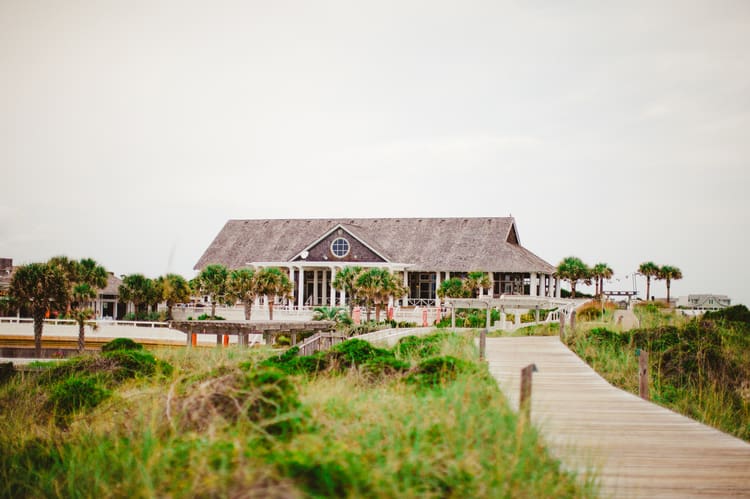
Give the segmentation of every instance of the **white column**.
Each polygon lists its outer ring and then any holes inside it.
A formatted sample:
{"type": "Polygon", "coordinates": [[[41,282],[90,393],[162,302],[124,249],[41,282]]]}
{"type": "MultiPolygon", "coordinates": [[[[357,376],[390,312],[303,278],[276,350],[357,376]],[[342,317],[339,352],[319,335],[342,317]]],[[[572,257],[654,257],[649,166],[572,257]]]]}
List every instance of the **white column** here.
{"type": "Polygon", "coordinates": [[[313,306],[317,306],[318,302],[318,275],[319,271],[317,268],[313,270],[313,306]]]}
{"type": "Polygon", "coordinates": [[[321,270],[322,286],[322,303],[325,307],[326,304],[328,292],[328,287],[327,289],[328,284],[327,279],[327,272],[326,268],[321,270]]]}
{"type": "Polygon", "coordinates": [[[553,295],[553,288],[552,290],[553,284],[552,277],[550,274],[546,274],[548,275],[545,275],[546,287],[546,291],[545,295],[548,297],[552,297],[553,295]]]}
{"type": "Polygon", "coordinates": [[[530,272],[530,288],[529,295],[532,296],[536,296],[538,295],[537,290],[537,283],[538,281],[536,272],[532,272],[531,274],[530,272]]]}
{"type": "Polygon", "coordinates": [[[298,309],[301,310],[304,305],[304,270],[302,266],[299,267],[298,286],[298,309]]]}
{"type": "Polygon", "coordinates": [[[438,307],[440,306],[440,299],[438,295],[437,294],[438,289],[440,288],[441,282],[441,272],[439,271],[437,272],[436,272],[435,293],[435,306],[438,307]]]}
{"type": "Polygon", "coordinates": [[[560,298],[561,296],[561,290],[560,281],[559,277],[555,277],[555,296],[556,298],[560,298]]]}
{"type": "Polygon", "coordinates": [[[340,292],[340,306],[342,307],[346,307],[346,292],[345,288],[342,288],[340,292]]]}
{"type": "Polygon", "coordinates": [[[410,292],[409,284],[408,279],[408,271],[404,268],[403,275],[403,284],[406,290],[406,294],[403,298],[402,305],[404,307],[408,306],[408,299],[410,292]]]}
{"type": "Polygon", "coordinates": [[[336,275],[336,268],[332,266],[330,269],[331,270],[330,293],[331,300],[330,301],[330,306],[335,308],[336,304],[336,297],[337,295],[336,290],[333,285],[336,275]]]}

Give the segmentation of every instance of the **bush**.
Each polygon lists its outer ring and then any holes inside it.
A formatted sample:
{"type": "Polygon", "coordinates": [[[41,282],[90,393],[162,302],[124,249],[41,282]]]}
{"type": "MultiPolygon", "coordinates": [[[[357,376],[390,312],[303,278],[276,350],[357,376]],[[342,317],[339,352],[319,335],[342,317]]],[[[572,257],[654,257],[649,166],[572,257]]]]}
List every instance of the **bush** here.
{"type": "Polygon", "coordinates": [[[79,410],[95,407],[102,401],[110,396],[110,392],[100,384],[95,378],[81,375],[74,375],[51,387],[50,404],[59,413],[66,415],[79,410]]]}
{"type": "Polygon", "coordinates": [[[351,339],[334,346],[330,351],[328,356],[330,360],[338,360],[344,367],[357,366],[380,357],[394,358],[394,353],[388,350],[375,347],[370,343],[363,340],[355,339],[351,339]]]}
{"type": "Polygon", "coordinates": [[[106,352],[122,350],[143,350],[143,345],[136,342],[131,339],[127,338],[117,338],[103,345],[101,349],[102,352],[106,352]]]}
{"type": "Polygon", "coordinates": [[[436,357],[422,361],[413,372],[408,375],[406,379],[407,383],[415,385],[420,388],[432,388],[441,387],[452,382],[462,373],[475,371],[476,367],[470,362],[450,356],[436,357]]]}
{"type": "Polygon", "coordinates": [[[153,355],[149,352],[136,350],[118,350],[104,353],[102,358],[114,363],[113,375],[116,380],[122,380],[136,377],[137,376],[148,376],[152,375],[156,372],[157,362],[153,355]]]}
{"type": "Polygon", "coordinates": [[[365,378],[372,380],[382,380],[405,372],[409,369],[410,365],[407,363],[398,359],[389,357],[378,357],[362,364],[360,369],[365,378]]]}
{"type": "Polygon", "coordinates": [[[604,302],[604,304],[599,301],[589,301],[577,309],[577,319],[585,321],[592,321],[602,319],[602,307],[606,312],[613,313],[617,306],[612,302],[604,302]]]}
{"type": "Polygon", "coordinates": [[[734,322],[740,322],[750,326],[750,310],[744,305],[737,305],[721,310],[706,312],[703,316],[704,319],[717,320],[724,320],[734,322]]]}
{"type": "Polygon", "coordinates": [[[184,429],[202,431],[216,424],[235,424],[242,420],[250,421],[272,435],[287,437],[302,428],[307,417],[293,384],[283,372],[269,367],[263,367],[250,372],[232,369],[218,375],[214,374],[209,377],[200,377],[182,385],[181,390],[184,394],[175,401],[176,411],[180,416],[179,424],[184,429]]]}
{"type": "Polygon", "coordinates": [[[209,316],[208,314],[204,313],[197,317],[197,320],[201,321],[208,320],[225,320],[225,318],[220,316],[209,316]]]}

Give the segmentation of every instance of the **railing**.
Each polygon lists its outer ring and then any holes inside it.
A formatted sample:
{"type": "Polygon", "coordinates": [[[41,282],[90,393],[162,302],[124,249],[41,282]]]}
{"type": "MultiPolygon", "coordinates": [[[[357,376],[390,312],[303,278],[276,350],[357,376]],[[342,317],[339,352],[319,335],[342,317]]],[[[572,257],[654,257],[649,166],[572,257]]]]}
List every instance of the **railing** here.
{"type": "Polygon", "coordinates": [[[411,298],[407,299],[407,306],[431,307],[435,307],[435,299],[414,299],[411,298]]]}
{"type": "MultiPolygon", "coordinates": [[[[169,322],[141,321],[129,321],[107,320],[87,320],[86,324],[95,323],[98,327],[115,326],[138,327],[157,328],[169,328],[169,322]]],[[[73,326],[77,325],[76,320],[66,319],[44,319],[44,325],[67,326],[73,326]]],[[[33,324],[34,320],[30,318],[6,317],[0,317],[0,323],[17,324],[33,324]]]]}
{"type": "Polygon", "coordinates": [[[346,336],[340,333],[326,332],[319,332],[308,338],[302,343],[299,345],[299,351],[298,355],[303,356],[307,356],[319,351],[329,349],[335,345],[344,341],[348,338],[346,336]]]}

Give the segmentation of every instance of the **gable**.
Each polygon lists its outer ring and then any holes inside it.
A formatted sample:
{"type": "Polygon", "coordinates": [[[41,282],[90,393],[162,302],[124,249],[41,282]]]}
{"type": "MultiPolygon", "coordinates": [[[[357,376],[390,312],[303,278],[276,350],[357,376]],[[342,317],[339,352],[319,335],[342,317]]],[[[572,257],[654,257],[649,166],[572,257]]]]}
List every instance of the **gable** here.
{"type": "Polygon", "coordinates": [[[509,230],[508,235],[506,239],[506,242],[516,245],[520,245],[518,235],[516,230],[515,223],[512,223],[509,230]]]}
{"type": "Polygon", "coordinates": [[[301,256],[304,252],[296,257],[293,261],[328,262],[349,262],[353,263],[362,262],[387,262],[384,258],[379,255],[360,239],[345,229],[339,226],[306,249],[307,254],[305,259],[301,256]],[[342,240],[345,242],[338,242],[336,248],[333,247],[334,242],[338,240],[342,240]]]}

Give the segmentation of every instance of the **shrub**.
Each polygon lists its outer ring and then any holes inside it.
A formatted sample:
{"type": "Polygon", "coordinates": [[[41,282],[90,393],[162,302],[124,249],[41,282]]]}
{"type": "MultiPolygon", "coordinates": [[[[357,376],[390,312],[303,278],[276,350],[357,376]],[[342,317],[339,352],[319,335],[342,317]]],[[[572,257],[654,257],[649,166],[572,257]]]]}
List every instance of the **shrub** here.
{"type": "Polygon", "coordinates": [[[143,350],[143,345],[136,342],[131,339],[127,338],[117,338],[103,345],[101,349],[102,352],[106,352],[122,350],[143,350]]]}
{"type": "Polygon", "coordinates": [[[721,310],[706,312],[703,316],[704,319],[717,320],[723,320],[735,322],[741,322],[747,325],[750,325],[750,310],[744,305],[740,304],[721,310]]]}
{"type": "Polygon", "coordinates": [[[110,392],[102,386],[99,383],[95,378],[81,375],[74,375],[58,383],[52,387],[50,397],[50,403],[60,414],[68,414],[83,409],[95,407],[102,401],[110,396],[110,392]]]}
{"type": "Polygon", "coordinates": [[[117,350],[115,351],[107,352],[102,355],[103,359],[113,362],[115,366],[112,371],[113,375],[116,380],[122,380],[139,376],[148,376],[152,375],[156,372],[157,364],[156,360],[152,354],[146,351],[132,350],[117,350]]]}
{"type": "Polygon", "coordinates": [[[293,384],[283,372],[269,367],[263,367],[250,372],[232,369],[218,376],[200,377],[184,384],[181,389],[184,394],[174,402],[180,418],[179,423],[182,428],[202,431],[213,425],[225,423],[234,424],[244,419],[253,423],[272,435],[289,436],[303,427],[306,415],[293,384]]]}
{"type": "Polygon", "coordinates": [[[393,352],[380,348],[375,347],[370,343],[363,340],[355,339],[351,339],[333,346],[328,356],[330,360],[337,360],[345,366],[357,366],[376,358],[383,357],[394,358],[393,352]]]}
{"type": "Polygon", "coordinates": [[[603,305],[601,301],[589,301],[577,309],[577,318],[584,321],[592,321],[602,319],[602,309],[604,309],[605,313],[613,313],[616,308],[615,303],[606,301],[603,305]]]}
{"type": "Polygon", "coordinates": [[[365,378],[372,380],[381,380],[406,372],[410,367],[408,363],[392,357],[377,357],[361,365],[361,371],[365,378]]]}
{"type": "Polygon", "coordinates": [[[444,386],[457,378],[460,373],[469,372],[476,370],[475,366],[467,361],[450,356],[435,357],[422,361],[406,378],[407,383],[415,385],[420,388],[432,388],[444,386]]]}
{"type": "Polygon", "coordinates": [[[208,320],[225,320],[225,318],[221,316],[211,316],[205,313],[197,317],[197,320],[201,321],[208,320]]]}

